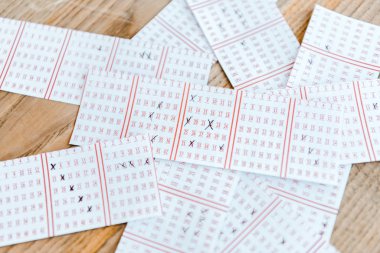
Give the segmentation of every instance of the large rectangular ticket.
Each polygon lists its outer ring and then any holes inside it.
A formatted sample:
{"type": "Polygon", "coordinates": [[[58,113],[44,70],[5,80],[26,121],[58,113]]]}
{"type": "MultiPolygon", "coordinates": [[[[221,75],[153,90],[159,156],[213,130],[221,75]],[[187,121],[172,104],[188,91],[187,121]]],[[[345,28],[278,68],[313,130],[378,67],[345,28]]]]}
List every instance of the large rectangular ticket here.
{"type": "Polygon", "coordinates": [[[286,178],[301,179],[334,184],[338,181],[338,167],[340,160],[341,129],[342,125],[341,117],[342,111],[339,106],[312,101],[300,101],[296,99],[279,96],[258,94],[226,89],[194,85],[188,83],[163,81],[135,76],[119,76],[104,73],[89,75],[81,106],[70,144],[81,145],[104,139],[120,138],[130,135],[146,132],[150,133],[155,157],[163,159],[188,162],[222,168],[254,172],[286,178]]]}
{"type": "Polygon", "coordinates": [[[0,90],[6,91],[73,104],[79,104],[82,95],[87,72],[94,69],[99,70],[124,72],[159,78],[192,81],[206,86],[212,62],[211,58],[208,54],[185,49],[176,49],[165,46],[158,46],[150,44],[132,42],[126,39],[84,32],[15,20],[0,18],[0,32],[3,36],[0,40],[0,90]]]}
{"type": "Polygon", "coordinates": [[[86,146],[57,151],[0,162],[0,246],[7,245],[60,235],[122,223],[133,220],[157,216],[161,214],[161,205],[157,182],[157,177],[148,136],[138,136],[127,139],[98,143],[86,146]]]}

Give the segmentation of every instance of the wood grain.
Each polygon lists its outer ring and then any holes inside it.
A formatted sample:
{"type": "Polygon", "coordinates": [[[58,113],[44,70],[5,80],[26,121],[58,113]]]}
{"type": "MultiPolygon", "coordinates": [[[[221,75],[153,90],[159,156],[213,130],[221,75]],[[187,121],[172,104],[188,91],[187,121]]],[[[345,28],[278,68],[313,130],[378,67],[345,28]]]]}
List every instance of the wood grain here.
{"type": "MultiPolygon", "coordinates": [[[[170,1],[167,0],[27,0],[0,0],[0,16],[47,24],[116,36],[130,38],[170,1]]],[[[71,105],[18,95],[0,91],[0,160],[8,159],[66,148],[74,125],[78,107],[71,105]]],[[[380,252],[380,235],[379,231],[380,223],[380,163],[372,163],[353,166],[331,242],[342,252],[380,252]]],[[[119,225],[89,231],[1,248],[0,253],[5,252],[114,252],[125,225],[119,225]]],[[[278,4],[297,37],[301,41],[315,3],[317,3],[346,15],[380,25],[380,0],[279,0],[278,4]]],[[[217,86],[230,87],[228,82],[219,65],[215,65],[212,70],[209,84],[217,86]]]]}

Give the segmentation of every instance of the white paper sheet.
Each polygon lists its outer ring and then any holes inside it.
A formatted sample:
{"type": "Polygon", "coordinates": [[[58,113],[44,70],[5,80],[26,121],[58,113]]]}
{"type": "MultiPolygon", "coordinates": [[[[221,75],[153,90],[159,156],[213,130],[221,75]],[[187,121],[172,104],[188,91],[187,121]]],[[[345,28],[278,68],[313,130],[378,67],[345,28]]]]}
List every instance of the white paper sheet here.
{"type": "Polygon", "coordinates": [[[258,173],[286,178],[299,179],[335,184],[338,179],[339,154],[342,111],[334,105],[310,101],[300,101],[293,99],[232,90],[205,86],[200,86],[179,82],[165,83],[156,79],[139,78],[138,76],[117,76],[105,73],[89,75],[81,106],[70,143],[76,145],[86,144],[99,140],[123,137],[144,132],[150,132],[155,157],[159,158],[258,173]]]}
{"type": "Polygon", "coordinates": [[[273,88],[285,87],[291,70],[295,60],[299,46],[298,42],[278,8],[273,1],[251,0],[219,0],[215,1],[203,0],[187,0],[189,6],[203,31],[224,71],[235,89],[262,90],[273,88]]]}
{"type": "Polygon", "coordinates": [[[347,17],[317,5],[316,5],[303,40],[287,85],[291,87],[319,84],[342,82],[348,82],[354,80],[374,79],[379,77],[380,71],[380,27],[378,26],[347,17]]]}
{"type": "Polygon", "coordinates": [[[379,161],[380,157],[380,124],[378,120],[380,116],[379,108],[380,94],[380,80],[370,80],[366,81],[357,81],[342,83],[337,83],[321,85],[303,86],[291,89],[283,89],[273,90],[267,93],[278,95],[289,96],[309,100],[318,100],[322,102],[337,103],[342,104],[344,109],[344,123],[342,143],[342,159],[346,164],[351,163],[358,163],[379,161]]]}
{"type": "Polygon", "coordinates": [[[306,222],[301,215],[294,211],[287,201],[285,201],[275,194],[269,195],[264,188],[265,186],[250,175],[241,173],[241,178],[231,204],[231,208],[227,216],[223,227],[219,235],[219,240],[216,248],[213,252],[290,252],[294,253],[303,252],[326,252],[318,250],[328,245],[327,241],[320,236],[318,232],[318,228],[311,226],[306,222]]]}
{"type": "Polygon", "coordinates": [[[211,56],[215,56],[209,44],[185,0],[173,0],[147,24],[132,38],[133,41],[148,42],[160,45],[167,45],[179,48],[183,48],[199,52],[205,52],[211,56]]]}
{"type": "Polygon", "coordinates": [[[156,165],[160,176],[159,181],[159,187],[163,208],[163,216],[161,217],[131,222],[127,226],[120,241],[116,252],[203,252],[207,253],[212,251],[218,238],[218,233],[222,225],[230,206],[231,199],[236,187],[238,177],[228,171],[188,164],[161,160],[158,159],[156,165]]]}
{"type": "Polygon", "coordinates": [[[157,216],[161,214],[161,205],[157,182],[157,178],[148,135],[84,146],[0,162],[0,225],[0,246],[2,246],[65,234],[122,223],[133,220],[157,216]]]}
{"type": "Polygon", "coordinates": [[[200,84],[207,84],[209,74],[212,62],[210,56],[204,53],[185,49],[180,50],[165,46],[157,46],[149,44],[131,42],[125,39],[55,27],[7,19],[0,18],[0,32],[2,36],[0,43],[0,90],[6,91],[73,104],[79,104],[83,91],[86,75],[89,70],[97,70],[114,71],[137,74],[151,77],[189,81],[200,84]]]}

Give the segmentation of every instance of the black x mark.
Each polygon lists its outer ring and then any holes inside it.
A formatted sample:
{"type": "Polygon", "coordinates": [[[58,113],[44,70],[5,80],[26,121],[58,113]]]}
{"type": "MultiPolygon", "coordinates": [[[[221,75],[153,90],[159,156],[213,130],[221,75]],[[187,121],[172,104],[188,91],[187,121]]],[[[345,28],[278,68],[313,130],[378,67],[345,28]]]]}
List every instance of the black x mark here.
{"type": "Polygon", "coordinates": [[[65,179],[65,175],[62,175],[61,173],[60,178],[61,176],[61,181],[64,181],[65,179]]]}
{"type": "Polygon", "coordinates": [[[70,191],[74,191],[74,185],[70,185],[70,191]]]}
{"type": "Polygon", "coordinates": [[[187,232],[189,228],[185,228],[183,227],[182,229],[185,234],[187,232]]]}
{"type": "Polygon", "coordinates": [[[187,216],[192,217],[192,212],[188,212],[187,215],[187,216]]]}
{"type": "Polygon", "coordinates": [[[192,118],[192,116],[188,117],[190,118],[186,118],[185,126],[190,123],[190,122],[192,118]]]}
{"type": "Polygon", "coordinates": [[[154,114],[154,112],[153,112],[149,114],[149,119],[152,120],[154,118],[152,118],[154,114]]]}
{"type": "Polygon", "coordinates": [[[55,169],[56,164],[50,164],[51,166],[51,170],[55,170],[56,168],[55,169]]]}
{"type": "Polygon", "coordinates": [[[244,225],[247,221],[248,220],[244,220],[240,223],[244,225]]]}
{"type": "Polygon", "coordinates": [[[234,228],[232,229],[232,233],[234,233],[238,230],[235,228],[234,228]]]}
{"type": "Polygon", "coordinates": [[[219,147],[219,151],[223,151],[224,149],[224,144],[220,146],[219,147]]]}
{"type": "Polygon", "coordinates": [[[191,95],[191,101],[195,101],[193,100],[198,96],[196,95],[191,95]]]}
{"type": "Polygon", "coordinates": [[[327,45],[325,45],[325,49],[328,50],[329,50],[329,46],[327,45]]]}
{"type": "Polygon", "coordinates": [[[256,210],[254,208],[251,213],[251,215],[255,214],[256,212],[256,210]]]}
{"type": "Polygon", "coordinates": [[[87,212],[91,212],[92,210],[92,206],[88,206],[87,212]]]}
{"type": "Polygon", "coordinates": [[[302,142],[304,140],[306,140],[307,135],[303,135],[303,133],[301,138],[302,142]]]}
{"type": "Polygon", "coordinates": [[[309,148],[308,150],[308,154],[311,154],[314,150],[315,149],[309,148]]]}
{"type": "Polygon", "coordinates": [[[191,140],[193,141],[190,141],[189,147],[193,147],[193,145],[195,141],[196,140],[191,140]]]}
{"type": "Polygon", "coordinates": [[[155,135],[151,140],[152,144],[154,141],[158,136],[159,135],[155,135]]]}
{"type": "Polygon", "coordinates": [[[215,120],[210,120],[212,121],[208,120],[208,126],[204,129],[207,130],[208,128],[212,128],[210,129],[213,130],[213,126],[212,125],[214,121],[215,120]]]}
{"type": "Polygon", "coordinates": [[[78,196],[79,200],[78,198],[78,202],[82,202],[83,198],[83,196],[78,196]]]}
{"type": "Polygon", "coordinates": [[[135,167],[133,162],[131,161],[129,161],[129,165],[133,167],[135,167]]]}
{"type": "Polygon", "coordinates": [[[373,107],[376,111],[378,108],[378,103],[373,103],[373,107]]]}
{"type": "Polygon", "coordinates": [[[313,62],[313,60],[312,59],[308,59],[309,64],[311,65],[313,62]]]}
{"type": "Polygon", "coordinates": [[[127,166],[125,162],[121,163],[118,164],[120,165],[124,168],[127,168],[127,166]]]}
{"type": "Polygon", "coordinates": [[[158,109],[162,109],[161,108],[163,104],[163,101],[161,101],[158,105],[158,109]]]}
{"type": "Polygon", "coordinates": [[[145,162],[145,164],[150,165],[150,161],[148,157],[145,162]]]}
{"type": "Polygon", "coordinates": [[[318,165],[319,164],[319,160],[315,160],[314,163],[314,165],[318,165]]]}

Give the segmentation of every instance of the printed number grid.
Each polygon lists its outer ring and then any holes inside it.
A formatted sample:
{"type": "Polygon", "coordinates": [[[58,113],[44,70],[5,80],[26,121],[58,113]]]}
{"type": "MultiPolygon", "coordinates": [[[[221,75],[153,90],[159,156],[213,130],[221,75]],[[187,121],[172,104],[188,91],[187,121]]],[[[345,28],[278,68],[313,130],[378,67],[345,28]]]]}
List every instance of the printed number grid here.
{"type": "Polygon", "coordinates": [[[318,100],[324,102],[344,104],[344,127],[342,135],[342,159],[348,163],[357,163],[378,161],[380,154],[379,139],[380,141],[380,127],[377,120],[380,116],[378,111],[379,107],[380,94],[378,91],[380,84],[380,80],[370,80],[366,81],[359,81],[321,85],[303,86],[291,89],[287,89],[271,90],[271,94],[295,97],[295,98],[318,100]]]}
{"type": "Polygon", "coordinates": [[[209,44],[185,0],[173,0],[157,15],[136,34],[131,40],[134,41],[154,43],[160,45],[169,45],[178,48],[183,48],[207,53],[213,57],[213,52],[209,44]]]}
{"type": "Polygon", "coordinates": [[[1,168],[0,177],[3,183],[0,187],[0,228],[0,246],[55,236],[101,227],[122,223],[131,220],[156,216],[161,214],[161,207],[157,184],[157,178],[148,136],[139,136],[128,139],[118,140],[113,142],[97,143],[93,145],[58,151],[1,162],[1,168]]]}
{"type": "Polygon", "coordinates": [[[212,62],[208,54],[185,49],[176,49],[163,46],[155,46],[144,43],[137,43],[124,39],[49,26],[0,18],[0,30],[4,35],[0,41],[1,52],[0,57],[0,89],[11,92],[74,104],[79,104],[82,96],[86,75],[90,71],[118,71],[122,73],[133,73],[145,76],[183,81],[189,81],[200,84],[207,84],[209,74],[212,62]]]}
{"type": "Polygon", "coordinates": [[[202,29],[222,67],[235,89],[263,90],[273,88],[285,87],[298,50],[299,44],[275,3],[271,2],[257,0],[253,1],[248,0],[220,1],[202,1],[188,0],[189,5],[202,29]]]}
{"type": "Polygon", "coordinates": [[[214,247],[217,240],[218,232],[223,223],[224,219],[229,208],[229,204],[237,183],[237,177],[230,172],[188,164],[169,161],[165,161],[157,159],[157,169],[160,176],[159,185],[159,189],[162,200],[163,210],[163,216],[153,219],[141,221],[130,222],[124,232],[116,252],[211,252],[214,247]]]}
{"type": "Polygon", "coordinates": [[[166,82],[134,76],[117,76],[105,73],[89,75],[82,103],[70,143],[76,145],[146,132],[150,133],[155,156],[159,158],[186,162],[190,160],[197,164],[254,172],[294,179],[301,179],[333,184],[337,182],[338,162],[335,158],[340,156],[336,150],[340,144],[341,120],[342,111],[338,107],[313,101],[298,101],[294,99],[258,94],[248,94],[238,91],[180,83],[166,82]],[[241,143],[245,144],[243,149],[241,143]]]}
{"type": "Polygon", "coordinates": [[[314,230],[316,229],[306,230],[302,229],[303,218],[299,214],[294,212],[287,202],[275,195],[268,195],[261,185],[260,185],[248,175],[241,173],[241,177],[232,201],[231,206],[222,229],[219,235],[219,240],[215,252],[318,252],[318,247],[325,243],[314,230]]]}
{"type": "Polygon", "coordinates": [[[350,18],[334,12],[317,5],[314,10],[288,82],[288,87],[294,87],[303,86],[309,84],[320,84],[342,82],[347,82],[353,80],[357,80],[374,79],[378,78],[380,70],[380,27],[350,18]]]}

